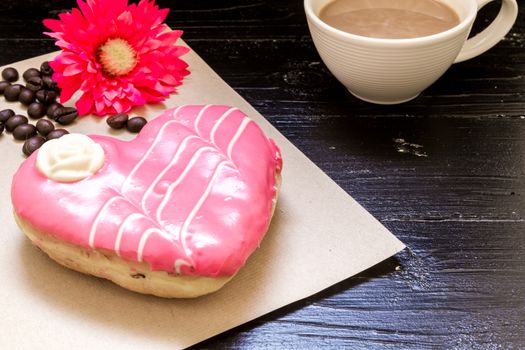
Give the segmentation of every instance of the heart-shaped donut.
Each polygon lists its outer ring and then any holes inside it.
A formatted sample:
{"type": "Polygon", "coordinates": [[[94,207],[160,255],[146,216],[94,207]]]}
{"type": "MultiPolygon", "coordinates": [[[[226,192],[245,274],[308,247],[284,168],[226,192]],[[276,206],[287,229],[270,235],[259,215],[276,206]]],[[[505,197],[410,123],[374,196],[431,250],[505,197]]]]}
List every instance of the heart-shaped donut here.
{"type": "Polygon", "coordinates": [[[188,105],[168,110],[147,124],[133,141],[123,141],[109,136],[71,134],[46,143],[22,163],[12,181],[12,199],[16,221],[31,241],[59,263],[78,271],[109,279],[129,290],[166,297],[194,297],[212,292],[223,286],[244,264],[251,253],[257,248],[269,226],[277,198],[282,162],[278,147],[259,127],[240,110],[226,106],[210,105],[202,106],[188,105]]]}

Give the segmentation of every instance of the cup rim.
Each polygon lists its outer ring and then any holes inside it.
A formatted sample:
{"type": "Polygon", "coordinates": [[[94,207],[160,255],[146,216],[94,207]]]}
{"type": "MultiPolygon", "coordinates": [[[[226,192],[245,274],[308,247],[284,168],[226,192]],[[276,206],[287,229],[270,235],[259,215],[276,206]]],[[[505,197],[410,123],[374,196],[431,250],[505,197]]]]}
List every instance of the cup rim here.
{"type": "Polygon", "coordinates": [[[465,27],[469,27],[474,20],[477,13],[477,4],[475,0],[470,1],[471,10],[469,14],[455,26],[445,31],[430,35],[413,38],[402,38],[398,39],[384,38],[375,38],[349,33],[335,28],[322,21],[317,14],[315,14],[312,8],[312,0],[304,0],[304,7],[307,17],[313,21],[318,26],[331,33],[344,39],[351,39],[359,42],[363,44],[378,44],[384,46],[413,46],[447,39],[456,35],[465,30],[465,27]]]}

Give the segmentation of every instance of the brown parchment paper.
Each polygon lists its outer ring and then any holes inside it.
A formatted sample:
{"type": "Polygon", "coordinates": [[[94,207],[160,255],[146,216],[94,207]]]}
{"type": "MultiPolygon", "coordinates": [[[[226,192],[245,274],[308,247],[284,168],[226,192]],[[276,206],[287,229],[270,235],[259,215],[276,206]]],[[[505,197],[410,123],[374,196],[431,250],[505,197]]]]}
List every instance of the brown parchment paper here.
{"type": "MultiPolygon", "coordinates": [[[[103,349],[175,349],[184,348],[324,289],[370,267],[403,249],[404,245],[309,160],[230,87],[199,57],[193,51],[185,56],[192,71],[179,91],[163,104],[136,109],[132,113],[151,118],[159,114],[161,110],[181,104],[226,104],[240,108],[256,121],[280,146],[284,160],[283,183],[275,215],[270,230],[261,245],[238,275],[219,292],[193,300],[172,300],[135,294],[104,280],[80,274],[60,266],[30,244],[14,222],[10,197],[11,178],[24,158],[21,150],[22,142],[15,141],[10,134],[4,133],[0,138],[0,262],[2,269],[0,293],[0,347],[7,349],[67,349],[80,348],[103,349]]],[[[67,128],[72,132],[110,134],[125,139],[134,138],[131,133],[110,131],[103,118],[86,117],[67,128]]],[[[31,67],[38,67],[57,53],[53,53],[12,64],[21,73],[31,67]]],[[[9,103],[0,97],[0,109],[10,108],[25,115],[25,108],[18,103],[9,103]]]]}

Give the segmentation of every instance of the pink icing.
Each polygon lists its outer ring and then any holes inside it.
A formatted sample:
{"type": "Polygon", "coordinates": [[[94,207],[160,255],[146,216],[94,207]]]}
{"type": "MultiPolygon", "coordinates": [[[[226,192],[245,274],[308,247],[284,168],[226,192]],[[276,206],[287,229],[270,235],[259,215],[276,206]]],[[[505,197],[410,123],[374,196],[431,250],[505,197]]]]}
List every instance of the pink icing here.
{"type": "Polygon", "coordinates": [[[12,198],[14,209],[19,217],[30,222],[35,228],[64,241],[87,248],[111,250],[124,259],[147,262],[152,269],[189,275],[210,276],[231,276],[242,266],[261,241],[269,224],[273,202],[276,192],[275,175],[281,170],[282,162],[279,149],[271,139],[267,138],[258,126],[239,110],[225,106],[183,106],[167,111],[147,124],[134,140],[126,142],[111,137],[94,135],[90,137],[104,148],[106,162],[95,175],[76,182],[68,183],[55,182],[42,175],[35,166],[37,151],[20,166],[12,181],[12,198]]]}

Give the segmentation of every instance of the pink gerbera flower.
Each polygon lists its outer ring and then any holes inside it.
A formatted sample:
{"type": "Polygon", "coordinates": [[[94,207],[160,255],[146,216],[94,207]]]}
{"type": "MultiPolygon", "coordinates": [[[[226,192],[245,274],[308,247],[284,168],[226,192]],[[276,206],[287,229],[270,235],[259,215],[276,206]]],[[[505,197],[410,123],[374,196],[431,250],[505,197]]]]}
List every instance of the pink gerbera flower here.
{"type": "Polygon", "coordinates": [[[179,58],[190,49],[174,45],[183,33],[178,30],[171,31],[163,22],[170,10],[166,9],[160,10],[153,2],[142,0],[137,4],[128,5],[128,0],[77,0],[78,8],[59,15],[59,20],[51,19],[44,20],[44,25],[54,32],[44,33],[56,39],[56,44],[63,50],[50,64],[54,71],[53,78],[62,90],[60,97],[62,103],[67,102],[79,89],[82,93],[76,104],[80,116],[92,113],[98,115],[115,114],[129,111],[132,107],[151,102],[158,102],[167,98],[189,73],[186,63],[179,58]]]}

